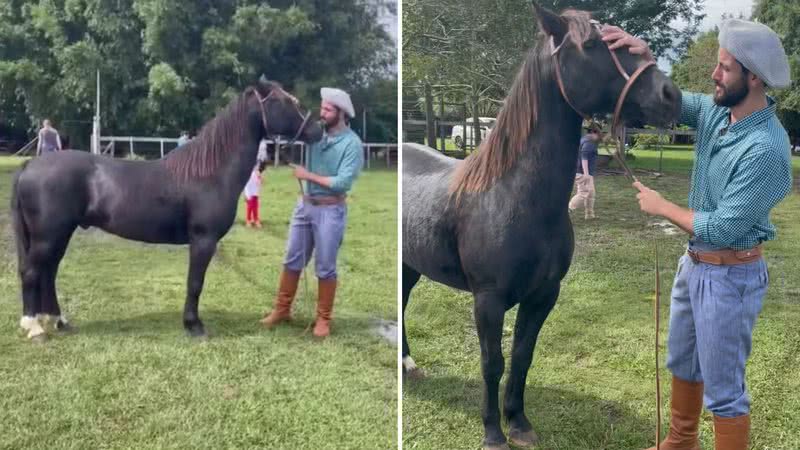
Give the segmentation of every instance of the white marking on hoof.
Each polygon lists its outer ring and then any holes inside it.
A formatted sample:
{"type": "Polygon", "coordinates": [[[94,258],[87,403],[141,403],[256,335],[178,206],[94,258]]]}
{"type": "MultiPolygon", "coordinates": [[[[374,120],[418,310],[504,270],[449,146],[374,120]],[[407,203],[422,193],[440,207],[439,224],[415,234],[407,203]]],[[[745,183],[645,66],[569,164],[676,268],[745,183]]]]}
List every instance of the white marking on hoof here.
{"type": "Polygon", "coordinates": [[[414,361],[410,356],[407,356],[403,358],[402,362],[404,367],[406,371],[411,371],[417,369],[417,367],[414,361]]]}
{"type": "Polygon", "coordinates": [[[40,335],[45,334],[45,330],[44,330],[36,317],[30,316],[22,316],[20,323],[20,327],[24,330],[28,331],[27,337],[30,339],[40,335]]]}
{"type": "Polygon", "coordinates": [[[43,327],[47,328],[48,327],[54,326],[57,321],[57,316],[55,316],[48,314],[37,314],[36,318],[40,323],[43,327]]]}

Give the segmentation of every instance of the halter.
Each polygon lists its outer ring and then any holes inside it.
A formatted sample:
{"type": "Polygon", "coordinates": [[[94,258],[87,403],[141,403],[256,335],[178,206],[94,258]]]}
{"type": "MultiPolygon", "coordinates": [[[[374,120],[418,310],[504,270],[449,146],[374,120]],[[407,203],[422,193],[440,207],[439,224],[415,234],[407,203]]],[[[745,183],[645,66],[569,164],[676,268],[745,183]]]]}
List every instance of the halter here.
{"type": "Polygon", "coordinates": [[[299,103],[297,99],[282,89],[278,88],[270,91],[269,95],[262,97],[256,89],[253,90],[259,102],[262,115],[262,122],[265,134],[268,134],[267,119],[267,115],[265,106],[265,102],[272,97],[274,93],[278,90],[287,97],[291,99],[296,107],[296,112],[302,120],[301,124],[292,138],[287,145],[293,145],[294,143],[306,128],[308,121],[311,115],[310,111],[303,115],[297,107],[298,103],[299,103]]]}
{"type": "MultiPolygon", "coordinates": [[[[638,67],[633,73],[629,75],[622,66],[614,50],[606,45],[612,59],[619,73],[626,81],[616,103],[614,113],[611,129],[612,134],[617,141],[617,153],[614,155],[627,175],[632,181],[636,179],[620,154],[624,149],[620,124],[620,118],[622,106],[631,88],[645,70],[656,64],[654,61],[648,61],[644,64],[638,67]]],[[[550,36],[550,43],[552,48],[551,55],[555,58],[556,78],[562,96],[567,103],[575,112],[586,120],[592,123],[594,122],[592,118],[575,107],[567,95],[561,72],[558,55],[566,39],[565,39],[556,47],[552,36],[550,36]]],[[[593,26],[599,31],[600,27],[598,21],[592,21],[593,26]]]]}

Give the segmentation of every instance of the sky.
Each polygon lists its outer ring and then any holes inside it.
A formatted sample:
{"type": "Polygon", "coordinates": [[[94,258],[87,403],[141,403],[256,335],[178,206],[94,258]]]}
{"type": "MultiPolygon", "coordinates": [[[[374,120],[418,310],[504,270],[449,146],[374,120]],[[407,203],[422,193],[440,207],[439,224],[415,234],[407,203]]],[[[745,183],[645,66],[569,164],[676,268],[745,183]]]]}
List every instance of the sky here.
{"type": "MultiPolygon", "coordinates": [[[[721,16],[724,13],[738,17],[741,12],[745,17],[749,18],[752,12],[754,0],[704,0],[703,11],[701,11],[707,15],[702,22],[700,28],[700,32],[708,31],[719,25],[722,21],[721,16]]],[[[670,69],[670,63],[662,57],[657,64],[662,71],[669,73],[670,69]]],[[[675,23],[680,25],[680,21],[675,23]]]]}

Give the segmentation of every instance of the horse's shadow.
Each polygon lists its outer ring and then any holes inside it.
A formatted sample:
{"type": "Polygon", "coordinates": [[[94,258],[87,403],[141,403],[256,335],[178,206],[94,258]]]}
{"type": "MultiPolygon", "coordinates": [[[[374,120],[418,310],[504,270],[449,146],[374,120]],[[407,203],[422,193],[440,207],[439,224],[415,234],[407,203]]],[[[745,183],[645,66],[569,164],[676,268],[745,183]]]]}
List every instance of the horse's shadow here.
{"type": "MultiPolygon", "coordinates": [[[[84,321],[78,319],[75,324],[78,334],[141,337],[146,339],[150,337],[157,338],[184,333],[181,313],[177,311],[161,311],[110,319],[84,321]]],[[[237,338],[275,332],[284,334],[310,337],[314,317],[302,311],[295,311],[294,320],[284,324],[274,331],[265,329],[259,322],[263,315],[258,313],[208,309],[204,311],[202,318],[210,338],[237,338]]],[[[337,336],[348,345],[350,340],[361,341],[367,336],[378,338],[372,330],[378,325],[379,320],[371,317],[354,317],[344,316],[336,319],[335,323],[337,336]]]]}
{"type": "MultiPolygon", "coordinates": [[[[643,417],[620,402],[598,398],[589,394],[569,390],[565,387],[529,385],[525,397],[526,412],[542,442],[536,446],[536,450],[589,448],[594,449],[617,449],[646,448],[652,444],[655,422],[655,418],[643,417]]],[[[444,376],[428,375],[422,379],[404,379],[402,396],[425,402],[435,401],[442,409],[438,412],[444,416],[444,410],[458,410],[465,415],[474,418],[476,428],[475,439],[476,445],[482,438],[480,411],[483,381],[444,376]]],[[[414,412],[406,410],[403,417],[411,417],[414,412]]],[[[502,382],[500,388],[501,394],[505,386],[502,382]]],[[[507,423],[503,428],[507,431],[507,423]]]]}
{"type": "MultiPolygon", "coordinates": [[[[181,313],[177,311],[160,311],[131,316],[126,316],[113,319],[82,321],[78,320],[75,324],[78,333],[89,335],[139,336],[143,337],[154,336],[165,336],[184,332],[181,313]]],[[[206,326],[210,338],[221,337],[242,337],[260,334],[266,332],[258,322],[261,317],[260,314],[209,309],[204,311],[202,319],[206,326]]]]}

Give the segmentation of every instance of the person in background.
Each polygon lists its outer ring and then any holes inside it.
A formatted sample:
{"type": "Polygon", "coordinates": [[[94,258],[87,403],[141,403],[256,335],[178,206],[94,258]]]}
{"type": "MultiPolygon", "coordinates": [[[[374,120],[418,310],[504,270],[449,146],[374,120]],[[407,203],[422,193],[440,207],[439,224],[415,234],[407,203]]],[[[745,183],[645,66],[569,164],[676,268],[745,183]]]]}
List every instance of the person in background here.
{"type": "Polygon", "coordinates": [[[62,150],[61,140],[58,131],[54,128],[53,128],[49,119],[45,119],[41,128],[38,133],[37,156],[46,153],[53,152],[62,150]]]}

